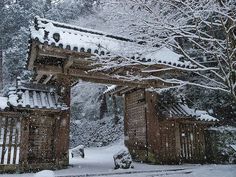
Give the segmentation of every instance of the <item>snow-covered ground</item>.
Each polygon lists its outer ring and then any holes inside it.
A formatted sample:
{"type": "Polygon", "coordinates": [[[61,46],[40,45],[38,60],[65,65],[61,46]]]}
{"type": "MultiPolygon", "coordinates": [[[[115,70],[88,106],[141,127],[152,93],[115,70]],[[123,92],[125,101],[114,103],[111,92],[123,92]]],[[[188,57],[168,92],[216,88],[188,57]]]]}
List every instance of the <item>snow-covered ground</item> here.
{"type": "MultiPolygon", "coordinates": [[[[113,160],[113,154],[117,153],[120,150],[125,148],[121,142],[106,147],[92,148],[85,149],[85,158],[70,158],[70,164],[71,166],[66,169],[54,171],[54,175],[57,177],[61,177],[65,176],[72,177],[83,177],[87,176],[102,177],[108,176],[115,177],[154,177],[158,176],[179,177],[236,177],[236,165],[192,165],[188,164],[184,165],[151,165],[139,163],[134,163],[134,169],[122,170],[121,169],[115,170],[112,168],[114,167],[113,160]]],[[[0,177],[31,177],[35,174],[9,174],[7,175],[0,175],[0,177]]],[[[45,175],[45,177],[49,177],[51,175],[45,175]]],[[[44,174],[50,174],[48,171],[44,174]]],[[[40,177],[42,177],[42,171],[40,177]]]]}

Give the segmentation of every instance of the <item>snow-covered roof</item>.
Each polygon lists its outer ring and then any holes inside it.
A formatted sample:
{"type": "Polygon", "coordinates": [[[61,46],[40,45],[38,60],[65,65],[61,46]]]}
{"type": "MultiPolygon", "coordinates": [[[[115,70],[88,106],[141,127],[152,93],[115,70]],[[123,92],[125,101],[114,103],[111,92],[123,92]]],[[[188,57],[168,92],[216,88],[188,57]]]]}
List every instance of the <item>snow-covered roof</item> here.
{"type": "Polygon", "coordinates": [[[167,114],[170,117],[179,118],[177,117],[184,118],[193,118],[199,121],[218,121],[218,119],[208,114],[207,111],[192,109],[193,108],[189,108],[189,106],[184,103],[179,103],[181,102],[169,104],[164,104],[163,102],[158,104],[160,104],[160,106],[164,109],[162,109],[166,115],[167,114]]]}
{"type": "Polygon", "coordinates": [[[46,109],[65,110],[69,108],[63,103],[59,102],[59,97],[53,88],[45,87],[45,89],[40,88],[36,89],[34,88],[37,88],[36,84],[22,84],[22,83],[16,87],[10,87],[8,92],[8,96],[6,97],[0,97],[0,109],[3,110],[10,107],[10,106],[18,108],[39,109],[46,109]],[[30,89],[29,85],[33,85],[30,89]]]}
{"type": "Polygon", "coordinates": [[[38,41],[43,44],[51,46],[56,46],[65,49],[93,54],[94,55],[109,55],[125,57],[141,62],[145,62],[145,64],[160,64],[169,65],[177,67],[188,68],[196,68],[196,66],[191,64],[191,62],[183,61],[179,61],[182,56],[165,47],[161,48],[149,47],[138,43],[132,40],[117,36],[116,36],[93,30],[79,27],[57,22],[50,20],[37,17],[36,16],[34,25],[31,29],[31,39],[38,41]]]}

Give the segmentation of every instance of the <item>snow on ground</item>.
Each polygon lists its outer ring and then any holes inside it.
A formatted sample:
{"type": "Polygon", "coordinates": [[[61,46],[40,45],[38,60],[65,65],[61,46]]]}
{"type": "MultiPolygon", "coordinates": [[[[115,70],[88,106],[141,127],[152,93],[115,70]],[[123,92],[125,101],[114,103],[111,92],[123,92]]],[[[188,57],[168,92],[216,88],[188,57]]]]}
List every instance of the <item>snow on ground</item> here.
{"type": "MultiPolygon", "coordinates": [[[[84,176],[105,177],[109,176],[112,177],[154,177],[158,176],[179,177],[236,177],[236,165],[193,165],[189,164],[181,165],[151,165],[139,163],[134,163],[134,169],[122,170],[123,169],[114,170],[113,155],[122,149],[125,149],[124,144],[120,142],[109,146],[96,148],[89,148],[85,149],[85,158],[70,158],[70,166],[66,169],[58,170],[54,172],[55,176],[58,177],[68,176],[69,177],[86,177],[84,176]]],[[[10,174],[6,175],[0,175],[0,177],[30,177],[35,176],[32,174],[10,174]]],[[[44,177],[49,177],[48,175],[44,177]]]]}

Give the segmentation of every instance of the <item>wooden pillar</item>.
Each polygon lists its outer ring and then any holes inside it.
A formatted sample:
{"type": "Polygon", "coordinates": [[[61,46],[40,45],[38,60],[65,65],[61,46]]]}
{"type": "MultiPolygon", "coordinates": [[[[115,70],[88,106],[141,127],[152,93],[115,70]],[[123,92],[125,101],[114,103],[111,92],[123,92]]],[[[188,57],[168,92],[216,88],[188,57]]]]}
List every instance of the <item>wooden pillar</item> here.
{"type": "Polygon", "coordinates": [[[126,99],[126,95],[123,95],[123,104],[124,118],[124,143],[126,147],[128,147],[128,143],[129,139],[128,134],[128,121],[127,108],[126,99]]]}
{"type": "Polygon", "coordinates": [[[3,52],[0,48],[0,92],[3,88],[3,68],[2,64],[3,60],[3,52]]]}
{"type": "Polygon", "coordinates": [[[29,128],[30,118],[28,114],[25,114],[21,119],[21,127],[20,144],[20,148],[19,159],[19,163],[21,171],[24,171],[27,167],[28,169],[28,162],[29,146],[29,128]]]}
{"type": "Polygon", "coordinates": [[[179,123],[177,122],[175,122],[175,144],[176,148],[175,149],[176,153],[175,151],[176,155],[176,162],[180,162],[181,160],[181,146],[180,135],[181,137],[180,132],[179,123]]]}
{"type": "Polygon", "coordinates": [[[159,159],[160,145],[160,134],[158,118],[157,109],[157,102],[158,96],[156,93],[152,92],[146,92],[146,110],[147,128],[147,135],[148,153],[148,161],[150,161],[154,163],[159,163],[159,159]]]}
{"type": "Polygon", "coordinates": [[[59,89],[59,94],[61,98],[60,101],[64,103],[68,106],[68,109],[66,110],[62,110],[60,114],[57,116],[56,117],[56,127],[57,127],[55,131],[55,147],[56,153],[55,151],[56,157],[56,163],[60,166],[67,166],[69,163],[69,146],[70,138],[69,140],[70,126],[70,101],[71,79],[66,76],[58,76],[58,78],[57,83],[60,88],[59,89]]]}
{"type": "Polygon", "coordinates": [[[112,97],[113,105],[114,119],[114,124],[118,124],[119,120],[117,108],[117,101],[116,96],[113,95],[112,97]]]}

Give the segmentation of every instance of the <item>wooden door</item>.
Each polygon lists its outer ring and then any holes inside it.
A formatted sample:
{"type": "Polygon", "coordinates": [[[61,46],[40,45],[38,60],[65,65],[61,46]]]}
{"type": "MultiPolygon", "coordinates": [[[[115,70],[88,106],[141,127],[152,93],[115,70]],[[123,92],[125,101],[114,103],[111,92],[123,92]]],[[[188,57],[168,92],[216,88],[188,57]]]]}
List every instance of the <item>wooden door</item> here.
{"type": "Polygon", "coordinates": [[[180,125],[180,135],[181,155],[181,160],[184,162],[191,162],[195,163],[202,162],[205,160],[205,146],[204,131],[204,127],[200,124],[188,124],[183,123],[181,124],[180,125]]]}
{"type": "Polygon", "coordinates": [[[39,117],[30,119],[29,132],[29,142],[28,140],[29,146],[28,163],[30,164],[45,163],[50,163],[54,162],[54,135],[54,121],[55,120],[50,117],[42,116],[39,117]]]}

